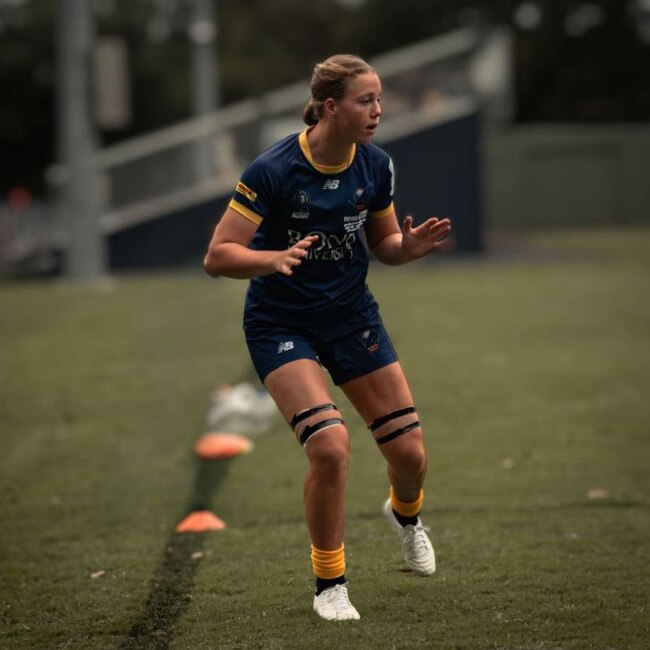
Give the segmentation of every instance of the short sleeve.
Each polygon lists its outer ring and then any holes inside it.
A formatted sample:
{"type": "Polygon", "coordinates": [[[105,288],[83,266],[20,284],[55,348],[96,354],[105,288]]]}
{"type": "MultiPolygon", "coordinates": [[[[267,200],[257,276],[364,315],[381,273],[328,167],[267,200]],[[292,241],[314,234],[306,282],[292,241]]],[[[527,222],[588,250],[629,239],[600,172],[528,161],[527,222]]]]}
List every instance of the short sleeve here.
{"type": "Polygon", "coordinates": [[[377,186],[377,192],[370,206],[370,216],[376,218],[381,218],[390,215],[394,209],[393,203],[394,189],[394,169],[392,159],[386,154],[379,170],[379,175],[377,186]]]}
{"type": "Polygon", "coordinates": [[[277,182],[269,166],[261,157],[251,163],[243,173],[234,190],[229,206],[246,218],[258,225],[269,215],[274,198],[277,194],[277,182]]]}

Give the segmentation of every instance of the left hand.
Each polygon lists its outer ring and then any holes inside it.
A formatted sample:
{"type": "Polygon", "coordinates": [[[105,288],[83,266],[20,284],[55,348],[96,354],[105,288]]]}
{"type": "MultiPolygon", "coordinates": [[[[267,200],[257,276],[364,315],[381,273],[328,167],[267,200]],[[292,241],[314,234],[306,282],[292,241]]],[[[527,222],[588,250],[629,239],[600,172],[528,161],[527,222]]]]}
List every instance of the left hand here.
{"type": "Polygon", "coordinates": [[[402,247],[404,251],[411,260],[418,259],[442,247],[444,238],[451,232],[451,223],[448,218],[440,219],[436,217],[432,217],[413,229],[413,218],[410,216],[406,216],[403,221],[402,228],[402,247]]]}

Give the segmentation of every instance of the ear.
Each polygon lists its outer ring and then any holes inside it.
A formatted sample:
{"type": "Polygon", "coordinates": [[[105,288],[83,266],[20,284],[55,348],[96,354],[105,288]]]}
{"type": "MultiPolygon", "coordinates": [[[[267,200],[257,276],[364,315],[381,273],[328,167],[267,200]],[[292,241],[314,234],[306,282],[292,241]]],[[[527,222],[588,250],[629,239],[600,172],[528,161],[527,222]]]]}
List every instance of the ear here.
{"type": "Polygon", "coordinates": [[[327,98],[324,103],[324,112],[330,116],[330,117],[334,117],[336,114],[337,108],[335,100],[332,98],[327,98]]]}

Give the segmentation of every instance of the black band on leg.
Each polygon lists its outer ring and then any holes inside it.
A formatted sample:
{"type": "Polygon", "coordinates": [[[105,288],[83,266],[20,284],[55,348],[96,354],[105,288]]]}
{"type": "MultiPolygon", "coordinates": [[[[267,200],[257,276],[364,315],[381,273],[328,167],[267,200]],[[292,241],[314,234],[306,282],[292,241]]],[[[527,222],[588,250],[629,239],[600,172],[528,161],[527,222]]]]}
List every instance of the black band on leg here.
{"type": "Polygon", "coordinates": [[[344,421],[340,418],[331,418],[323,420],[312,425],[307,425],[300,435],[299,438],[300,444],[304,446],[309,438],[315,433],[324,428],[340,424],[343,425],[344,421]]]}
{"type": "Polygon", "coordinates": [[[309,417],[320,412],[328,410],[337,410],[336,404],[329,403],[316,406],[305,410],[293,416],[291,423],[291,427],[295,429],[296,425],[300,422],[309,417]]]}
{"type": "Polygon", "coordinates": [[[394,411],[374,420],[368,427],[370,431],[374,431],[381,426],[386,423],[392,420],[407,414],[415,413],[416,411],[415,406],[410,406],[394,411]]]}
{"type": "Polygon", "coordinates": [[[380,445],[388,442],[400,436],[409,432],[414,429],[419,427],[420,425],[419,421],[416,420],[415,422],[411,423],[400,428],[386,435],[376,439],[376,443],[380,445]]]}

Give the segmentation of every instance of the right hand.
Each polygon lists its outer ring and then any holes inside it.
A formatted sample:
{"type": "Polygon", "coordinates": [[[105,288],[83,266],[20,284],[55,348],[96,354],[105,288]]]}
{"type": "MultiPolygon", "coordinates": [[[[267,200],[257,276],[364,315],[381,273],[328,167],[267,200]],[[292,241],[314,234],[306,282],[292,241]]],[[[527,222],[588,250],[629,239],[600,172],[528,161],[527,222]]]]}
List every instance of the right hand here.
{"type": "Polygon", "coordinates": [[[294,246],[283,251],[279,251],[273,265],[276,271],[285,275],[289,276],[293,274],[293,268],[301,264],[303,259],[308,255],[308,250],[314,242],[318,240],[318,235],[309,235],[296,243],[294,246]]]}

